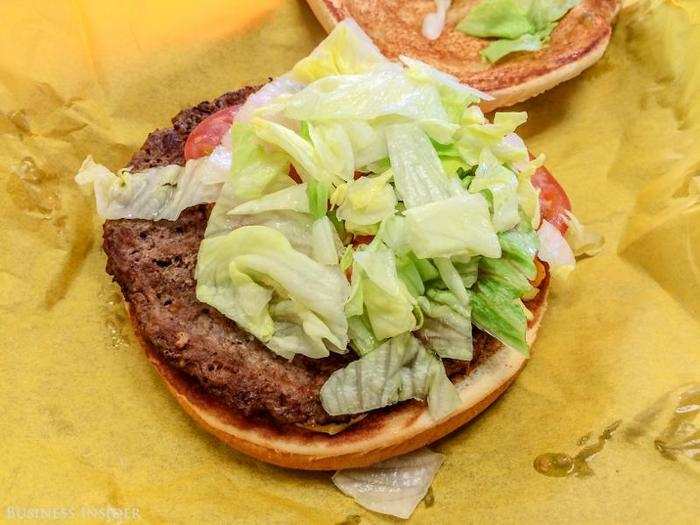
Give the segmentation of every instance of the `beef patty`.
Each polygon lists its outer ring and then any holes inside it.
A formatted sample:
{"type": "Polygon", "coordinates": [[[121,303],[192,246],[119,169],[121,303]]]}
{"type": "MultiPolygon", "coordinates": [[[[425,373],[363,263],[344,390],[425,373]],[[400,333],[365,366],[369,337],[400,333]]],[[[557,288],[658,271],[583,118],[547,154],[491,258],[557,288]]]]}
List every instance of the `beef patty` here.
{"type": "MultiPolygon", "coordinates": [[[[185,210],[176,221],[107,220],[103,229],[103,247],[108,259],[107,271],[119,285],[130,310],[131,318],[141,336],[168,363],[196,382],[203,391],[214,396],[231,408],[249,417],[264,417],[280,424],[319,425],[349,421],[349,417],[332,417],[324,411],[319,398],[320,388],[332,372],[344,366],[356,356],[351,352],[343,356],[335,354],[323,359],[312,359],[298,355],[291,361],[278,357],[252,336],[214,309],[196,299],[194,273],[199,245],[203,237],[211,205],[198,205],[185,210]]],[[[135,171],[174,163],[184,165],[183,147],[187,137],[196,125],[209,115],[225,107],[243,102],[256,88],[246,87],[180,112],[172,121],[174,126],[152,132],[128,165],[135,171]]],[[[450,378],[464,375],[499,347],[498,343],[489,336],[474,328],[474,358],[471,362],[445,361],[450,378]]]]}

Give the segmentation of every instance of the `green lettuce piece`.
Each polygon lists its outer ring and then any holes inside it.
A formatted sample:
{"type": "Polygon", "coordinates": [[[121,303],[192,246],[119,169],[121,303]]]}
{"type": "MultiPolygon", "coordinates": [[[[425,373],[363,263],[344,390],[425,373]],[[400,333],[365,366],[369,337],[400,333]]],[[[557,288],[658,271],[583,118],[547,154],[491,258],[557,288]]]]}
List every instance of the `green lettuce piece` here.
{"type": "Polygon", "coordinates": [[[288,359],[292,359],[295,354],[300,354],[315,358],[322,358],[329,354],[328,345],[337,353],[345,353],[347,349],[335,335],[330,330],[328,326],[314,313],[297,302],[290,300],[283,300],[270,306],[271,314],[275,321],[275,330],[273,336],[266,342],[266,346],[279,355],[288,359]]]}
{"type": "Polygon", "coordinates": [[[246,215],[278,210],[284,210],[295,211],[303,213],[309,213],[309,200],[307,196],[307,183],[296,184],[269,194],[263,196],[257,199],[250,200],[240,204],[227,212],[227,215],[246,215]]]}
{"type": "Polygon", "coordinates": [[[327,265],[337,265],[339,262],[338,252],[342,248],[342,244],[334,227],[329,218],[324,215],[313,222],[311,230],[312,253],[313,259],[322,264],[327,265]]]}
{"type": "MultiPolygon", "coordinates": [[[[338,268],[322,265],[292,247],[281,232],[263,226],[244,226],[227,234],[204,239],[201,244],[196,269],[197,299],[212,306],[265,343],[269,342],[277,333],[274,316],[269,307],[271,301],[277,298],[291,300],[294,304],[285,307],[283,322],[299,325],[305,334],[317,343],[307,349],[303,345],[296,347],[298,352],[315,357],[329,354],[321,349],[324,340],[341,351],[347,346],[347,321],[342,307],[349,296],[348,283],[338,268]],[[319,322],[326,327],[322,331],[319,322]]],[[[292,337],[298,342],[300,333],[297,329],[292,337]]],[[[271,347],[274,352],[278,345],[271,347]]]]}
{"type": "Polygon", "coordinates": [[[437,269],[429,260],[425,259],[418,259],[414,254],[410,254],[410,255],[423,281],[426,282],[439,278],[439,273],[437,269]]]}
{"type": "Polygon", "coordinates": [[[481,258],[479,266],[480,276],[491,280],[513,295],[514,298],[521,298],[527,295],[530,295],[537,290],[530,284],[527,276],[519,269],[517,264],[506,258],[497,259],[481,258]]]}
{"type": "Polygon", "coordinates": [[[509,260],[528,280],[532,280],[537,276],[537,271],[534,260],[539,246],[539,239],[536,233],[526,221],[522,221],[517,227],[508,231],[499,233],[498,237],[502,250],[503,258],[509,260]]]}
{"type": "Polygon", "coordinates": [[[451,261],[459,274],[465,287],[470,288],[477,280],[480,257],[456,257],[451,261]]]}
{"type": "Polygon", "coordinates": [[[524,51],[531,52],[540,50],[543,46],[543,39],[540,33],[533,34],[526,33],[517,38],[511,40],[507,39],[500,39],[492,42],[485,48],[481,51],[481,55],[490,62],[494,63],[498,61],[502,58],[512,53],[524,51]]]}
{"type": "Polygon", "coordinates": [[[474,287],[471,301],[473,322],[478,327],[506,345],[518,350],[525,355],[529,355],[529,348],[526,341],[527,319],[524,307],[521,301],[507,289],[503,287],[501,283],[490,278],[480,278],[474,287]]]}
{"type": "Polygon", "coordinates": [[[389,167],[387,156],[387,151],[386,140],[384,134],[383,127],[375,123],[371,124],[363,120],[349,119],[338,122],[344,127],[350,141],[353,151],[355,163],[355,169],[366,169],[375,173],[384,173],[389,167]]]}
{"type": "Polygon", "coordinates": [[[343,200],[336,210],[337,217],[345,221],[354,225],[365,226],[376,224],[394,215],[397,202],[394,191],[389,182],[394,174],[390,169],[381,175],[361,177],[348,183],[343,200]]]}
{"type": "MultiPolygon", "coordinates": [[[[355,266],[352,277],[352,286],[361,289],[362,301],[374,334],[380,340],[392,337],[404,332],[412,330],[416,327],[417,321],[413,313],[414,301],[410,293],[398,276],[395,256],[392,251],[380,244],[357,250],[354,257],[355,261],[355,266]]],[[[352,308],[348,314],[359,314],[358,309],[352,308]]]]}
{"type": "Polygon", "coordinates": [[[443,200],[408,209],[406,213],[406,226],[408,242],[413,252],[418,258],[447,257],[460,254],[474,255],[479,254],[496,258],[502,256],[495,230],[491,221],[487,202],[481,194],[465,194],[443,200]]]}
{"type": "Polygon", "coordinates": [[[312,51],[310,55],[297,63],[292,70],[292,77],[298,81],[308,83],[329,76],[354,74],[367,72],[390,63],[388,59],[383,56],[379,50],[353,19],[346,19],[335,27],[322,43],[312,51]]]}
{"type": "Polygon", "coordinates": [[[518,181],[518,197],[521,210],[529,220],[530,226],[535,229],[539,227],[541,219],[540,202],[539,198],[540,190],[534,187],[532,183],[532,177],[537,169],[544,164],[544,155],[539,155],[538,157],[526,163],[517,173],[518,181]]]}
{"type": "MultiPolygon", "coordinates": [[[[294,186],[294,181],[288,176],[290,163],[289,156],[280,151],[268,152],[263,144],[256,136],[251,125],[247,123],[237,122],[232,126],[232,147],[236,152],[232,159],[231,177],[225,182],[207,223],[205,238],[226,233],[241,225],[242,221],[241,216],[229,215],[228,212],[243,203],[257,199],[280,190],[294,186]]],[[[280,220],[279,214],[275,213],[276,219],[280,220]]],[[[296,225],[296,216],[292,221],[296,225]]],[[[262,220],[260,216],[255,220],[262,220]]]]}
{"type": "Polygon", "coordinates": [[[384,407],[409,399],[427,400],[430,415],[437,421],[453,412],[460,405],[459,396],[455,387],[447,377],[442,361],[426,350],[418,340],[410,334],[405,333],[391,339],[359,359],[348,364],[345,368],[335,371],[321,388],[320,397],[324,408],[330,415],[356,414],[384,407]]]}
{"type": "Polygon", "coordinates": [[[353,179],[355,168],[355,161],[352,142],[345,128],[341,123],[333,122],[308,124],[309,137],[314,147],[319,164],[327,171],[331,173],[338,179],[349,181],[353,179]]]}
{"type": "Polygon", "coordinates": [[[256,136],[262,140],[277,146],[286,152],[292,159],[296,169],[304,181],[314,180],[329,185],[338,180],[320,164],[316,151],[311,143],[305,140],[298,134],[283,125],[257,117],[255,117],[250,121],[256,136]]]}
{"type": "Polygon", "coordinates": [[[480,37],[494,37],[514,39],[524,34],[534,32],[536,28],[528,16],[527,7],[517,0],[482,0],[469,10],[468,15],[457,24],[456,29],[470,35],[480,37]]]}
{"type": "Polygon", "coordinates": [[[390,125],[386,130],[387,142],[392,169],[394,173],[394,182],[398,194],[407,208],[423,205],[429,203],[446,199],[455,194],[455,186],[446,175],[439,158],[427,135],[414,123],[390,125]]]}
{"type": "Polygon", "coordinates": [[[447,287],[462,304],[466,306],[469,304],[469,294],[465,286],[461,276],[450,259],[445,257],[435,257],[433,261],[438,270],[439,273],[442,280],[447,287]]]}
{"type": "Polygon", "coordinates": [[[467,15],[457,26],[457,30],[473,36],[482,37],[495,37],[500,38],[487,46],[481,53],[489,62],[495,62],[512,52],[521,51],[537,51],[547,42],[558,20],[582,0],[483,0],[472,8],[467,15]]]}
{"type": "Polygon", "coordinates": [[[415,297],[422,296],[425,292],[425,287],[420,273],[413,259],[410,255],[407,254],[397,258],[397,272],[399,277],[406,286],[409,292],[415,297]]]}
{"type": "Polygon", "coordinates": [[[437,89],[433,85],[413,83],[403,72],[399,65],[394,68],[384,69],[357,75],[329,76],[316,81],[286,99],[283,114],[289,118],[299,120],[362,120],[366,121],[387,116],[400,116],[415,120],[428,119],[447,120],[447,115],[442,105],[437,89]]]}
{"type": "Polygon", "coordinates": [[[315,180],[311,180],[305,187],[305,191],[307,199],[307,209],[308,211],[314,219],[318,219],[326,215],[328,209],[329,187],[325,184],[315,180]]]}
{"type": "Polygon", "coordinates": [[[481,154],[478,167],[474,178],[469,185],[469,191],[473,193],[488,191],[492,198],[493,208],[492,219],[495,231],[506,231],[517,225],[520,219],[519,213],[518,180],[515,173],[502,165],[500,163],[489,149],[484,149],[481,154]]]}
{"type": "Polygon", "coordinates": [[[393,215],[383,220],[377,233],[376,239],[384,243],[399,257],[406,255],[410,250],[407,237],[405,224],[406,220],[402,215],[393,215]]]}
{"type": "Polygon", "coordinates": [[[348,333],[350,340],[350,344],[355,352],[361,356],[367,354],[377,348],[380,344],[373,332],[368,319],[366,315],[361,315],[348,318],[348,333]]]}
{"type": "Polygon", "coordinates": [[[398,58],[407,66],[407,75],[416,81],[429,84],[436,87],[449,117],[452,122],[459,122],[465,108],[470,104],[483,100],[492,100],[491,96],[467,85],[463,84],[454,76],[439,70],[428,64],[417,59],[402,55],[398,58]]]}
{"type": "Polygon", "coordinates": [[[465,306],[452,292],[433,290],[428,291],[428,297],[419,298],[419,304],[424,314],[424,322],[417,335],[424,344],[442,358],[447,358],[463,360],[471,360],[473,356],[472,329],[469,305],[465,306]]]}

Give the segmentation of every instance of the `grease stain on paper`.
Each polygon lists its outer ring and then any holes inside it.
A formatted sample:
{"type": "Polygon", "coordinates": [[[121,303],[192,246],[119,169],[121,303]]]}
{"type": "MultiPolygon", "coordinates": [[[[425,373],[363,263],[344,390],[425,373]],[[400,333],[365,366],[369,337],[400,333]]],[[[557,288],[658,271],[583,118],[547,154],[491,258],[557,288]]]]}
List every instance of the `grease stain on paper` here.
{"type": "MultiPolygon", "coordinates": [[[[617,420],[605,428],[598,437],[595,443],[582,448],[573,456],[565,453],[555,452],[544,453],[538,456],[533,463],[533,467],[540,473],[547,476],[554,477],[576,476],[580,477],[593,475],[594,473],[588,462],[594,456],[603,450],[606,444],[611,438],[622,422],[622,420],[617,420]]],[[[579,446],[582,446],[590,439],[591,433],[587,433],[578,440],[579,446]]]]}
{"type": "Polygon", "coordinates": [[[622,438],[629,443],[637,444],[641,438],[647,438],[642,444],[653,447],[665,460],[700,462],[700,429],[694,421],[700,411],[700,382],[684,385],[664,394],[648,407],[634,416],[631,422],[622,426],[622,420],[617,420],[603,430],[594,443],[587,445],[593,436],[590,432],[577,439],[577,446],[582,447],[575,455],[559,452],[549,452],[541,454],[534,460],[533,467],[538,472],[549,477],[590,476],[594,473],[589,462],[595,455],[603,451],[606,445],[612,438],[616,430],[621,427],[622,438]]]}

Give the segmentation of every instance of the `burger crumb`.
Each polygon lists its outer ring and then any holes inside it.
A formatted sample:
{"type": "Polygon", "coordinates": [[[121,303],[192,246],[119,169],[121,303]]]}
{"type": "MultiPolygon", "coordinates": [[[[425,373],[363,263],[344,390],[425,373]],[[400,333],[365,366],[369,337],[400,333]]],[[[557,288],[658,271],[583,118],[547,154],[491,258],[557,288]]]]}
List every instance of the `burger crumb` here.
{"type": "Polygon", "coordinates": [[[185,347],[189,341],[189,337],[187,333],[185,332],[178,332],[176,338],[175,344],[176,348],[181,349],[185,347]]]}

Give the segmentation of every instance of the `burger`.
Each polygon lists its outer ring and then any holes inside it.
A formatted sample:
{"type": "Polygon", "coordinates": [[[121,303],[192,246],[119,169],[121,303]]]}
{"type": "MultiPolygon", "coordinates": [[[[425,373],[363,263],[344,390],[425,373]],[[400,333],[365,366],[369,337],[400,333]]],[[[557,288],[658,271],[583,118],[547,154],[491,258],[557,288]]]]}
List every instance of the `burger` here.
{"type": "Polygon", "coordinates": [[[177,401],[201,426],[238,451],[273,464],[298,469],[340,469],[364,466],[425,446],[468,422],[505,391],[525,364],[546,306],[550,274],[570,267],[575,260],[563,236],[570,206],[566,193],[514,131],[527,119],[523,112],[500,112],[487,119],[479,105],[493,98],[415,57],[386,58],[354,20],[339,21],[328,37],[288,73],[260,87],[245,87],[178,113],[170,127],[152,132],[126,168],[115,173],[87,158],[76,177],[78,184],[93,186],[98,214],[105,220],[103,242],[108,272],[120,286],[135,332],[147,356],[177,401]]]}

